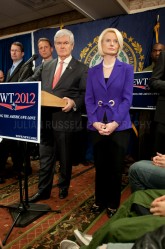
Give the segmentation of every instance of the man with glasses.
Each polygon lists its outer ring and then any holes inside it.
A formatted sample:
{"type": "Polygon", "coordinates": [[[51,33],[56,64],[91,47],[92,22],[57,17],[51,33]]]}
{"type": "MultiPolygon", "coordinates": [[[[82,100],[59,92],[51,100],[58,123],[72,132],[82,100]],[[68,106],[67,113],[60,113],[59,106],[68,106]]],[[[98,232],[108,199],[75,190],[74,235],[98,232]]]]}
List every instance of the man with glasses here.
{"type": "Polygon", "coordinates": [[[12,67],[8,70],[6,80],[6,82],[19,82],[21,77],[22,81],[24,80],[33,74],[32,66],[33,65],[29,63],[26,67],[23,66],[24,62],[23,60],[24,54],[24,49],[22,43],[18,42],[13,42],[15,43],[12,43],[10,51],[11,58],[13,62],[13,63],[12,67]],[[24,76],[22,79],[22,74],[24,74],[24,76]]]}
{"type": "Polygon", "coordinates": [[[4,74],[2,70],[0,70],[0,83],[3,83],[4,82],[4,78],[5,78],[4,74]]]}
{"type": "Polygon", "coordinates": [[[55,163],[57,159],[57,151],[60,164],[60,174],[58,183],[59,189],[59,198],[63,199],[67,197],[70,184],[72,169],[73,141],[74,133],[82,129],[81,118],[82,109],[84,106],[84,99],[86,84],[87,66],[72,57],[72,51],[74,47],[74,37],[72,32],[66,29],[61,29],[54,35],[54,43],[58,58],[44,64],[39,76],[37,75],[39,71],[27,80],[40,80],[42,90],[46,91],[58,97],[65,99],[67,104],[64,108],[48,107],[42,107],[41,114],[42,121],[40,151],[40,166],[39,177],[38,192],[28,200],[31,202],[35,202],[44,199],[50,198],[53,181],[55,163]]]}

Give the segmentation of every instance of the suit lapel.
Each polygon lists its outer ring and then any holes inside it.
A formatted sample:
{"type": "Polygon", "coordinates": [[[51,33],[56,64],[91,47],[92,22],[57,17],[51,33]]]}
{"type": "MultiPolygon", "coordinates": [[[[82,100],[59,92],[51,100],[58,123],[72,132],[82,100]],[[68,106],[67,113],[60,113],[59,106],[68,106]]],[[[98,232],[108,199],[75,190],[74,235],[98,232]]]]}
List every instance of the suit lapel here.
{"type": "Polygon", "coordinates": [[[54,77],[55,70],[57,65],[57,59],[52,60],[51,62],[47,62],[43,65],[44,69],[43,72],[44,70],[44,76],[45,74],[47,78],[44,84],[48,90],[49,88],[50,92],[52,90],[52,86],[54,77]]]}
{"type": "Polygon", "coordinates": [[[16,73],[17,75],[17,73],[23,64],[24,62],[23,61],[20,63],[19,64],[15,69],[11,75],[10,76],[10,72],[11,68],[8,70],[7,77],[6,81],[10,81],[15,75],[16,73]]]}
{"type": "Polygon", "coordinates": [[[47,69],[50,71],[49,80],[50,84],[52,85],[52,84],[54,77],[55,71],[57,64],[57,58],[54,63],[52,65],[52,69],[50,70],[51,69],[47,69]]]}
{"type": "Polygon", "coordinates": [[[103,67],[101,62],[96,68],[96,76],[99,81],[104,88],[106,89],[106,86],[104,77],[103,72],[103,67]]]}
{"type": "Polygon", "coordinates": [[[113,82],[120,74],[122,67],[122,63],[117,59],[111,74],[109,78],[107,83],[107,87],[109,87],[113,82]]]}

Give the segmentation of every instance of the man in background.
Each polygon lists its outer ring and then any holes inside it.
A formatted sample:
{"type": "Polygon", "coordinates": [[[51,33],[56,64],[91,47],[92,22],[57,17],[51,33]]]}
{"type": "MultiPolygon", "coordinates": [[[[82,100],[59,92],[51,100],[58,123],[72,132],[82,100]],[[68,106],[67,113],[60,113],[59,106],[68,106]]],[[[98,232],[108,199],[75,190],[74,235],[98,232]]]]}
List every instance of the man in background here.
{"type": "Polygon", "coordinates": [[[49,61],[53,59],[53,55],[52,57],[53,51],[53,47],[49,39],[45,37],[41,37],[43,38],[39,38],[38,41],[38,51],[42,59],[42,63],[34,69],[34,72],[38,71],[36,70],[41,70],[42,68],[42,64],[44,63],[49,61]]]}
{"type": "MultiPolygon", "coordinates": [[[[53,55],[52,57],[53,51],[53,47],[49,39],[45,37],[43,37],[38,39],[38,51],[42,59],[42,62],[43,63],[39,65],[34,69],[34,74],[37,70],[41,70],[43,65],[41,65],[44,63],[48,62],[52,60],[53,60],[53,55]]],[[[39,159],[39,144],[31,143],[30,146],[30,152],[31,158],[32,160],[36,160],[39,159]]]]}
{"type": "Polygon", "coordinates": [[[49,39],[44,37],[43,38],[39,38],[38,43],[38,49],[39,53],[43,60],[43,62],[46,62],[52,60],[53,58],[52,53],[53,55],[53,47],[49,39]]]}
{"type": "MultiPolygon", "coordinates": [[[[25,146],[26,148],[25,142],[13,140],[11,139],[3,139],[1,143],[0,144],[0,183],[2,183],[6,180],[4,180],[5,172],[4,174],[7,159],[9,155],[10,152],[11,154],[13,165],[13,170],[16,175],[20,174],[21,171],[23,171],[23,165],[25,161],[27,169],[26,171],[28,174],[32,174],[32,169],[30,165],[30,156],[25,153],[25,146]]],[[[28,77],[33,74],[32,65],[30,64],[24,65],[23,56],[24,58],[24,48],[21,42],[15,42],[11,44],[10,52],[11,58],[13,62],[12,67],[8,70],[6,78],[6,82],[17,82],[22,81],[28,77]]]]}
{"type": "Polygon", "coordinates": [[[147,67],[142,70],[144,71],[153,71],[153,70],[158,59],[161,52],[165,50],[165,45],[160,43],[155,43],[152,48],[151,54],[150,58],[151,56],[151,64],[147,67]]]}
{"type": "Polygon", "coordinates": [[[5,79],[3,71],[1,69],[0,72],[0,83],[3,83],[4,81],[4,77],[5,79]]]}
{"type": "Polygon", "coordinates": [[[153,71],[150,83],[150,88],[155,92],[159,93],[159,95],[157,101],[154,120],[156,122],[155,137],[155,142],[154,151],[155,153],[158,152],[162,154],[165,154],[165,51],[163,51],[162,53],[161,51],[159,58],[155,67],[153,71]]]}
{"type": "MultiPolygon", "coordinates": [[[[153,110],[149,110],[145,109],[147,110],[140,110],[139,113],[139,142],[138,149],[139,151],[139,155],[138,159],[143,159],[150,160],[152,156],[155,156],[155,153],[153,153],[153,149],[154,131],[155,130],[154,115],[155,111],[153,110]]],[[[155,43],[152,48],[150,56],[151,60],[151,64],[147,67],[142,70],[145,72],[150,71],[151,73],[155,67],[159,57],[160,53],[165,50],[165,45],[161,43],[155,43]]]]}

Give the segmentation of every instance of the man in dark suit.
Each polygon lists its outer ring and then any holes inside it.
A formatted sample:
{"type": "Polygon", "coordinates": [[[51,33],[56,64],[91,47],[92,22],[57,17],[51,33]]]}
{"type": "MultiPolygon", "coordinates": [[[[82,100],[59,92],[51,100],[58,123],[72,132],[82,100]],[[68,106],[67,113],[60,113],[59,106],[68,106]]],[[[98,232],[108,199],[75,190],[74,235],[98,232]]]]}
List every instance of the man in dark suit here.
{"type": "Polygon", "coordinates": [[[72,165],[73,145],[72,147],[74,133],[82,129],[81,120],[81,112],[84,105],[84,99],[86,84],[87,66],[75,59],[71,55],[74,45],[74,37],[71,31],[65,29],[61,29],[55,34],[54,41],[55,48],[58,55],[58,59],[53,60],[42,65],[40,72],[39,71],[27,80],[41,80],[42,90],[46,91],[58,97],[65,99],[67,104],[64,108],[46,107],[42,107],[41,115],[42,119],[40,153],[40,166],[39,177],[38,192],[28,200],[34,202],[43,199],[47,199],[50,197],[53,181],[55,163],[57,159],[57,151],[60,163],[60,174],[58,186],[59,186],[59,198],[63,199],[67,197],[70,184],[72,169],[72,165]],[[57,82],[57,74],[59,73],[59,69],[61,69],[61,77],[57,82]],[[56,78],[56,84],[54,84],[54,78],[56,78]]]}
{"type": "Polygon", "coordinates": [[[160,94],[158,96],[156,108],[155,115],[154,119],[156,123],[155,140],[155,147],[154,149],[155,155],[157,151],[158,152],[164,154],[165,154],[165,51],[162,51],[159,56],[159,58],[154,69],[151,77],[150,86],[151,90],[160,94]]]}
{"type": "Polygon", "coordinates": [[[4,74],[2,70],[0,70],[0,83],[3,83],[5,78],[4,74]]]}
{"type": "MultiPolygon", "coordinates": [[[[17,141],[10,139],[3,139],[0,145],[0,175],[0,183],[4,183],[4,171],[6,162],[10,152],[12,157],[13,165],[13,170],[17,173],[21,172],[25,157],[24,148],[25,143],[23,142],[17,141]]],[[[30,64],[24,65],[23,57],[24,55],[24,49],[22,43],[18,42],[15,42],[11,44],[10,52],[13,63],[12,67],[8,70],[6,78],[6,82],[17,82],[25,80],[25,79],[33,74],[32,65],[30,64]]],[[[30,175],[31,171],[30,162],[30,158],[27,156],[26,160],[27,166],[27,171],[30,175]]]]}

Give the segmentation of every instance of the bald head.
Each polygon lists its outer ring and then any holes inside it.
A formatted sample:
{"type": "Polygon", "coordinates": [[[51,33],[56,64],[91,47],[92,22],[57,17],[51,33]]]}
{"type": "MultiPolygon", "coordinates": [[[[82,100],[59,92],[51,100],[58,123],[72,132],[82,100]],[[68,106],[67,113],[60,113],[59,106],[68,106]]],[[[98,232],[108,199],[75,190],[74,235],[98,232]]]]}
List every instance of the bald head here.
{"type": "Polygon", "coordinates": [[[0,83],[4,82],[4,74],[2,70],[0,70],[0,83]]]}

